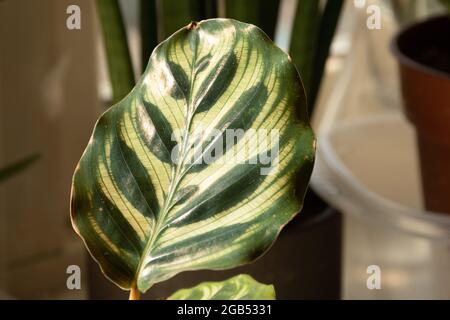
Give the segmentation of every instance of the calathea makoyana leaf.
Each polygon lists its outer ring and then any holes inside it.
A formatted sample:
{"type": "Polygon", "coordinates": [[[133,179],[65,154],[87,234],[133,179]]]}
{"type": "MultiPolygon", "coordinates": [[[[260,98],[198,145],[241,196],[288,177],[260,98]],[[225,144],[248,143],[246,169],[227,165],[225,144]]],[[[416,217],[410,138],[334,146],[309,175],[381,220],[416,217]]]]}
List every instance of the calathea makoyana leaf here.
{"type": "Polygon", "coordinates": [[[250,276],[245,274],[242,274],[220,282],[205,282],[191,288],[179,290],[170,296],[167,300],[276,300],[274,285],[268,285],[260,283],[255,280],[250,276]]]}
{"type": "Polygon", "coordinates": [[[228,19],[213,19],[189,24],[157,46],[141,79],[126,97],[103,114],[96,124],[92,137],[75,171],[72,190],[71,213],[73,225],[108,278],[124,289],[137,288],[143,293],[155,283],[163,281],[182,271],[204,269],[224,269],[250,262],[265,252],[273,243],[282,227],[299,211],[312,168],[315,140],[307,119],[304,92],[299,76],[289,57],[273,44],[263,32],[255,26],[228,19]]]}

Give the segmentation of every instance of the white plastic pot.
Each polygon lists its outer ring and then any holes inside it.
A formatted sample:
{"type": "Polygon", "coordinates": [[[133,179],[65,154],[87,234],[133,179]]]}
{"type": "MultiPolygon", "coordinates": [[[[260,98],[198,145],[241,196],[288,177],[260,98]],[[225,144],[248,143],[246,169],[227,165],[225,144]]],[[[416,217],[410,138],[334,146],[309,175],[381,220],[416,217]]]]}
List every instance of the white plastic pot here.
{"type": "Polygon", "coordinates": [[[344,267],[344,298],[417,299],[450,299],[450,215],[423,211],[422,204],[420,174],[413,130],[402,116],[394,113],[385,115],[362,118],[337,124],[331,129],[318,135],[318,152],[312,182],[313,189],[330,203],[344,213],[344,267]],[[380,267],[380,289],[369,289],[366,282],[374,280],[366,270],[373,265],[380,267]]]}

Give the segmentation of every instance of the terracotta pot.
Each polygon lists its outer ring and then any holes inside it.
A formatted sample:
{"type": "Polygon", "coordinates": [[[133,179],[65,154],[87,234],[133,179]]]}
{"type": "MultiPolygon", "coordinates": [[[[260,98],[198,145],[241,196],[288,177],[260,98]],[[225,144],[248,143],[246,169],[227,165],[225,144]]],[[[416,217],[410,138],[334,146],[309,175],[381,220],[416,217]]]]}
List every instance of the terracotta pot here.
{"type": "Polygon", "coordinates": [[[450,31],[450,20],[448,16],[430,19],[410,27],[402,32],[394,39],[392,47],[395,55],[399,62],[402,91],[405,113],[416,129],[421,168],[422,183],[426,209],[430,211],[450,213],[450,43],[449,39],[450,31]]]}

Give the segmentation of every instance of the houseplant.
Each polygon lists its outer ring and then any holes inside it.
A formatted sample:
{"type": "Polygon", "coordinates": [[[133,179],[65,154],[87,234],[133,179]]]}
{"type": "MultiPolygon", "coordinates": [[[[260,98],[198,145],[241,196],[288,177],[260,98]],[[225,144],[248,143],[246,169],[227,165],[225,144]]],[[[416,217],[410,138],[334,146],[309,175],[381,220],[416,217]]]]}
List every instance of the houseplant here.
{"type": "MultiPolygon", "coordinates": [[[[71,201],[71,215],[73,226],[106,276],[121,288],[130,290],[130,299],[139,298],[139,293],[184,271],[207,269],[218,270],[230,268],[252,261],[268,250],[284,225],[300,211],[313,164],[315,140],[307,118],[304,90],[294,64],[258,27],[229,19],[210,19],[199,23],[193,22],[178,31],[157,46],[143,75],[131,92],[102,115],[95,126],[94,133],[74,173],[71,201]]],[[[242,276],[239,281],[249,280],[242,276]]]]}
{"type": "MultiPolygon", "coordinates": [[[[450,48],[448,38],[450,31],[450,17],[446,16],[434,17],[409,27],[398,34],[394,40],[392,46],[394,54],[399,63],[405,113],[416,129],[421,168],[421,176],[426,209],[430,211],[450,213],[450,172],[447,167],[450,160],[450,48]]],[[[450,9],[450,1],[441,1],[450,9]]]]}
{"type": "MultiPolygon", "coordinates": [[[[306,195],[305,207],[300,215],[291,222],[275,245],[276,248],[253,264],[239,268],[240,272],[251,274],[269,283],[277,282],[277,292],[281,298],[338,298],[340,294],[340,264],[341,222],[340,213],[331,208],[309,188],[306,195]],[[276,262],[290,255],[294,243],[298,253],[287,267],[280,265],[276,262]]],[[[179,1],[167,0],[156,3],[152,0],[142,0],[139,12],[141,23],[142,64],[145,68],[151,52],[156,44],[184,25],[188,21],[219,17],[232,18],[259,26],[273,40],[278,17],[280,0],[228,0],[224,1],[186,0],[180,5],[179,1]]],[[[300,0],[297,5],[290,48],[290,55],[298,68],[307,91],[309,113],[312,113],[329,48],[339,16],[343,1],[335,0],[319,3],[320,1],[300,0]]],[[[118,2],[114,0],[98,0],[97,4],[109,66],[109,72],[114,94],[112,103],[124,96],[115,92],[115,81],[127,87],[126,92],[134,86],[133,76],[120,77],[124,71],[126,76],[132,74],[132,66],[127,47],[126,31],[118,2]]],[[[180,286],[191,286],[205,278],[205,272],[198,273],[194,272],[187,275],[182,274],[173,280],[158,285],[153,292],[159,291],[167,295],[180,286]]],[[[110,297],[121,297],[102,277],[94,265],[90,273],[91,280],[92,296],[99,298],[110,297]]],[[[234,274],[223,270],[223,272],[206,272],[207,279],[220,280],[234,274]]]]}

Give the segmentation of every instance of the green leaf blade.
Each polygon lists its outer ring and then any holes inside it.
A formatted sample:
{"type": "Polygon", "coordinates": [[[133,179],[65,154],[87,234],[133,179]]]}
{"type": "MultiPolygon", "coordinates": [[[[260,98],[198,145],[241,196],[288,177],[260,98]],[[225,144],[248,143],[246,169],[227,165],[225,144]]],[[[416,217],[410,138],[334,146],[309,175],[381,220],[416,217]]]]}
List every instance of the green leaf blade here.
{"type": "Polygon", "coordinates": [[[304,92],[298,73],[287,55],[274,45],[259,28],[233,20],[213,19],[186,26],[157,47],[143,76],[129,95],[110,109],[99,119],[90,142],[74,174],[71,212],[73,225],[108,278],[126,290],[134,286],[144,293],[154,284],[165,280],[183,271],[205,269],[226,269],[250,262],[264,253],[271,246],[283,226],[299,212],[313,164],[315,139],[307,118],[304,92]],[[270,136],[271,131],[278,133],[278,142],[270,136]],[[228,134],[241,133],[227,140],[228,134]],[[257,135],[268,134],[267,141],[257,135]]]}
{"type": "Polygon", "coordinates": [[[205,282],[191,288],[179,290],[170,296],[167,300],[275,300],[276,298],[274,286],[260,283],[255,280],[250,276],[245,274],[242,274],[220,282],[205,282]]]}
{"type": "Polygon", "coordinates": [[[297,4],[297,9],[293,27],[290,51],[291,57],[301,73],[302,78],[306,91],[308,92],[312,75],[313,62],[316,54],[315,49],[316,49],[317,35],[320,17],[320,9],[319,0],[300,0],[297,4]]]}
{"type": "Polygon", "coordinates": [[[112,88],[112,102],[116,103],[126,96],[128,92],[132,89],[135,83],[134,76],[127,38],[126,32],[118,0],[97,0],[97,9],[102,31],[108,66],[108,70],[112,88]]]}

